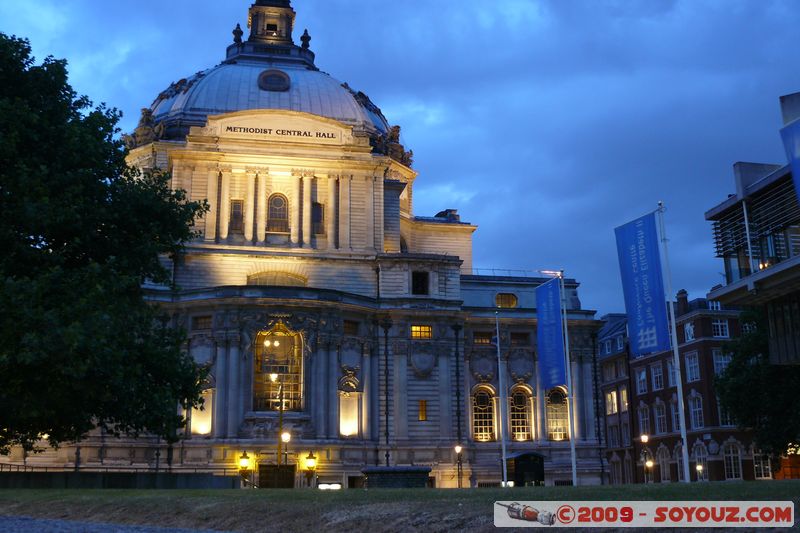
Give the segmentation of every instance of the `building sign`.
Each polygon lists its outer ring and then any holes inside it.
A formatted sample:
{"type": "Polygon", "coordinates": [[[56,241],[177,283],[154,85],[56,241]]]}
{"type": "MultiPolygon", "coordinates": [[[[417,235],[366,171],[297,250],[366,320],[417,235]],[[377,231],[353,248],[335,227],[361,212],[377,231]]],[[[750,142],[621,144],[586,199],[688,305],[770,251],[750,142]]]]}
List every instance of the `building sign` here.
{"type": "Polygon", "coordinates": [[[258,112],[236,113],[219,117],[209,117],[208,133],[216,137],[281,142],[341,145],[352,143],[352,134],[349,128],[340,126],[333,120],[318,120],[299,113],[266,111],[268,112],[258,112]]]}
{"type": "Polygon", "coordinates": [[[535,288],[537,320],[537,345],[539,360],[540,386],[544,389],[549,389],[566,384],[566,373],[560,283],[560,278],[555,278],[535,288]]]}
{"type": "Polygon", "coordinates": [[[649,353],[668,350],[670,346],[666,304],[656,224],[655,213],[651,213],[615,229],[619,262],[631,343],[631,350],[636,357],[649,353]]]}

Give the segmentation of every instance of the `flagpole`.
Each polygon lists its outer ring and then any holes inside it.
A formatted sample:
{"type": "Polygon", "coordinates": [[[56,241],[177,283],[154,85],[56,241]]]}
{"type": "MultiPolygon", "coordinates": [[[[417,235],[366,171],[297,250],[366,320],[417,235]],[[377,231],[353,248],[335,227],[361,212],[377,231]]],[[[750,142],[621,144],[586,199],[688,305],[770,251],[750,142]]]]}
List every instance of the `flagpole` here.
{"type": "Polygon", "coordinates": [[[679,417],[681,429],[683,469],[684,483],[691,483],[689,464],[687,430],[681,368],[678,346],[675,312],[671,297],[672,293],[671,276],[665,227],[663,214],[665,210],[663,202],[659,201],[658,209],[659,226],[664,258],[665,288],[666,292],[665,299],[667,304],[671,325],[670,329],[675,370],[679,408],[679,417]]]}
{"type": "Polygon", "coordinates": [[[502,478],[502,486],[507,488],[507,470],[506,437],[505,425],[506,421],[505,408],[507,404],[504,381],[504,371],[501,364],[500,337],[499,322],[499,312],[495,311],[496,325],[496,345],[498,368],[498,375],[499,397],[500,407],[499,412],[500,420],[498,426],[501,442],[502,478]]]}
{"type": "Polygon", "coordinates": [[[575,442],[574,407],[574,396],[571,372],[571,367],[569,341],[569,336],[567,326],[567,310],[565,293],[564,274],[563,270],[558,273],[562,313],[565,353],[565,361],[568,395],[568,417],[570,428],[570,444],[572,479],[572,485],[577,486],[576,447],[575,442]]]}

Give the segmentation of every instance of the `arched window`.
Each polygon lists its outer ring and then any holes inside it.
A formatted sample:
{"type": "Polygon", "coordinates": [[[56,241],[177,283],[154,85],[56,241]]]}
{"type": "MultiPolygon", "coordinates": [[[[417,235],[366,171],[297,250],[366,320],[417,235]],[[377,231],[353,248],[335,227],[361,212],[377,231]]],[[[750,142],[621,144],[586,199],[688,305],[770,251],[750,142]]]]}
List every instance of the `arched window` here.
{"type": "Polygon", "coordinates": [[[494,424],[494,396],[491,390],[485,387],[481,387],[473,394],[473,431],[475,440],[479,442],[487,442],[495,440],[494,424]]]}
{"type": "Polygon", "coordinates": [[[726,443],[723,447],[725,478],[728,479],[742,479],[741,460],[741,450],[738,444],[732,443],[726,443]]]}
{"type": "Polygon", "coordinates": [[[700,429],[704,427],[704,421],[703,410],[702,397],[698,395],[694,395],[689,398],[689,406],[692,429],[700,429]]]}
{"type": "Polygon", "coordinates": [[[562,389],[558,388],[550,391],[547,397],[546,412],[546,417],[548,436],[548,440],[561,441],[569,438],[568,427],[568,415],[566,394],[562,389]]]}
{"type": "Polygon", "coordinates": [[[670,461],[670,453],[666,447],[660,447],[657,453],[657,458],[660,472],[660,476],[661,482],[671,482],[670,461]]]}
{"type": "Polygon", "coordinates": [[[301,411],[303,407],[303,374],[302,339],[300,334],[290,330],[280,321],[275,327],[268,331],[262,331],[256,336],[254,364],[253,402],[255,411],[301,411]]]}
{"type": "Polygon", "coordinates": [[[693,449],[693,457],[696,463],[695,468],[698,481],[708,481],[708,452],[705,446],[700,443],[696,443],[693,449]]]}
{"type": "Polygon", "coordinates": [[[532,416],[532,395],[524,386],[518,386],[511,390],[511,395],[509,399],[510,407],[511,434],[514,441],[528,441],[532,440],[531,422],[532,416]]]}
{"type": "Polygon", "coordinates": [[[268,204],[267,232],[289,233],[289,219],[288,200],[283,194],[274,194],[269,197],[268,204]]]}

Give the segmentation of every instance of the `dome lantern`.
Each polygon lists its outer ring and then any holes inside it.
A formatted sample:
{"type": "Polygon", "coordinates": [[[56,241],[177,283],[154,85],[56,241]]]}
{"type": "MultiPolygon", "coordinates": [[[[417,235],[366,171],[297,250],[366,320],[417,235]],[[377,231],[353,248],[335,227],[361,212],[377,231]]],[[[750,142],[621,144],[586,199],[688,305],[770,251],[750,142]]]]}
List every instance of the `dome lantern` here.
{"type": "Polygon", "coordinates": [[[249,8],[248,25],[251,31],[248,42],[293,45],[292,34],[293,26],[296,14],[292,8],[289,0],[258,0],[249,8]]]}

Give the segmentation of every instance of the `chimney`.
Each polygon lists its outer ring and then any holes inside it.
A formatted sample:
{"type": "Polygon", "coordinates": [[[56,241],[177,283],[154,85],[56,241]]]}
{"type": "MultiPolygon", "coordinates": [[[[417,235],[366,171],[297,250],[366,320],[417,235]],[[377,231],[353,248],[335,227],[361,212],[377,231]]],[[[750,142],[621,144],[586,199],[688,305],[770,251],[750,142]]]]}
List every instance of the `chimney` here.
{"type": "Polygon", "coordinates": [[[689,312],[688,292],[684,289],[680,289],[677,294],[677,316],[681,316],[689,312]]]}

